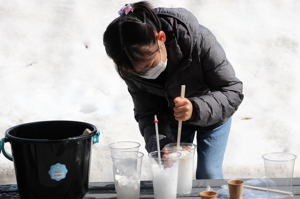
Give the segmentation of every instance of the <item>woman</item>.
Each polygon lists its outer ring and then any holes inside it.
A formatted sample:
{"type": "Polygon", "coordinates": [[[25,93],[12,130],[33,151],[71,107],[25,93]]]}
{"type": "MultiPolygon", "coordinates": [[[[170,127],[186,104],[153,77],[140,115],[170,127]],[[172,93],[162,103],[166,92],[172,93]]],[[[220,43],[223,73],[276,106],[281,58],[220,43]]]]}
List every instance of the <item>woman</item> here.
{"type": "Polygon", "coordinates": [[[222,166],[224,154],[231,123],[231,117],[241,103],[243,98],[241,81],[235,77],[235,73],[222,48],[210,31],[199,23],[193,14],[182,8],[152,8],[148,2],[138,2],[133,4],[126,4],[119,12],[120,16],[111,22],[105,31],[103,39],[107,54],[115,63],[117,72],[125,81],[134,103],[135,118],[139,125],[140,131],[145,140],[147,152],[156,150],[155,130],[153,122],[154,114],[158,116],[159,123],[160,143],[161,148],[171,142],[176,142],[178,121],[183,121],[181,142],[192,143],[197,130],[197,147],[198,157],[196,179],[223,178],[222,166]],[[182,84],[186,85],[185,97],[179,97],[182,84]]]}

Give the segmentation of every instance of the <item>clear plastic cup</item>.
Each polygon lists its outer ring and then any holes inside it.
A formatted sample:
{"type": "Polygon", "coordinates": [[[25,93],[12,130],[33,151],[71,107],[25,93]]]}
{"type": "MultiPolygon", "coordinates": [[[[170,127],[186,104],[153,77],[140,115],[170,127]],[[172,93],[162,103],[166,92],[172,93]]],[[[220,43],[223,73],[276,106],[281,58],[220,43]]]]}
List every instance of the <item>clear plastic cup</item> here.
{"type": "Polygon", "coordinates": [[[140,143],[133,141],[120,141],[112,143],[109,145],[111,153],[111,157],[116,156],[114,155],[118,155],[119,152],[126,151],[131,151],[138,152],[141,145],[140,143]]]}
{"type": "Polygon", "coordinates": [[[120,199],[138,199],[140,195],[140,181],[141,171],[142,159],[144,155],[144,154],[140,152],[130,151],[119,151],[118,153],[113,156],[112,155],[113,165],[113,170],[115,186],[117,194],[117,198],[120,199]]]}
{"type": "Polygon", "coordinates": [[[178,167],[179,164],[180,152],[160,152],[161,156],[161,161],[158,156],[159,153],[156,151],[149,153],[151,164],[153,180],[153,183],[155,199],[176,199],[177,189],[178,167]]]}
{"type": "Polygon", "coordinates": [[[195,153],[196,145],[192,143],[180,143],[180,147],[181,148],[177,149],[177,143],[170,143],[165,146],[164,149],[165,150],[177,151],[178,150],[181,154],[179,162],[178,176],[177,193],[178,194],[190,194],[192,190],[192,186],[194,173],[194,157],[195,153]]]}
{"type": "Polygon", "coordinates": [[[294,167],[296,156],[296,155],[290,153],[280,152],[274,152],[276,153],[271,153],[265,154],[262,156],[264,161],[265,173],[265,177],[271,179],[270,183],[268,183],[268,188],[273,189],[278,189],[284,191],[291,192],[292,194],[293,190],[293,179],[294,167]]]}

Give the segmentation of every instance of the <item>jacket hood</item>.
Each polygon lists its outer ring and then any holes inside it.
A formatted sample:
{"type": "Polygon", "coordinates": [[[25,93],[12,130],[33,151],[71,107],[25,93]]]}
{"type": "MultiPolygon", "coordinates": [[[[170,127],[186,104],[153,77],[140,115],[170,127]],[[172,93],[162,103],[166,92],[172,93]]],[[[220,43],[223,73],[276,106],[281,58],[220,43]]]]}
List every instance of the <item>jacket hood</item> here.
{"type": "Polygon", "coordinates": [[[155,8],[154,11],[160,18],[162,30],[166,33],[167,41],[165,43],[168,49],[168,56],[175,64],[179,64],[183,61],[191,60],[193,46],[195,45],[195,41],[193,33],[193,27],[195,27],[194,23],[198,23],[194,16],[187,10],[183,8],[155,8]]]}

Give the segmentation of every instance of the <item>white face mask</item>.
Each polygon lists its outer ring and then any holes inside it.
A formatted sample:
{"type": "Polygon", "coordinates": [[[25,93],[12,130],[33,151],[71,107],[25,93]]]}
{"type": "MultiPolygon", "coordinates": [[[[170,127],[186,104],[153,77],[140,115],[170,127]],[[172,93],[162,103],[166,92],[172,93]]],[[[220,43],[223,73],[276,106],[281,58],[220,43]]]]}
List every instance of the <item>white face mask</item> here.
{"type": "Polygon", "coordinates": [[[161,50],[159,46],[160,54],[160,60],[159,64],[158,64],[147,71],[145,74],[139,76],[147,79],[155,79],[166,69],[167,63],[167,58],[165,62],[162,61],[161,50]]]}

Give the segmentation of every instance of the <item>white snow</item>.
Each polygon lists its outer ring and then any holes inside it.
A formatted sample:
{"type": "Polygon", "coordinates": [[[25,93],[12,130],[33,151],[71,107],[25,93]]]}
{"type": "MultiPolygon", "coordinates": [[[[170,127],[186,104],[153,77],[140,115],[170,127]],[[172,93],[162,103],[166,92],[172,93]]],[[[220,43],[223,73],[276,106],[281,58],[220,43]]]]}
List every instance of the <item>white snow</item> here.
{"type": "MultiPolygon", "coordinates": [[[[117,11],[128,1],[66,0],[41,1],[37,0],[0,0],[0,138],[4,137],[5,129],[21,123],[41,120],[64,119],[85,121],[96,125],[102,132],[100,143],[93,146],[90,181],[112,181],[112,165],[108,148],[109,142],[121,140],[135,140],[145,145],[133,116],[133,103],[125,85],[116,73],[112,61],[106,56],[102,41],[102,34],[109,23],[117,16],[117,11]]],[[[150,1],[155,6],[184,7],[192,11],[198,18],[200,23],[211,29],[224,48],[230,61],[234,67],[237,75],[244,83],[245,99],[234,116],[224,163],[224,175],[228,178],[251,177],[260,177],[264,175],[261,155],[268,152],[287,151],[300,156],[300,134],[298,129],[300,108],[299,104],[300,90],[299,66],[300,62],[300,28],[299,24],[300,12],[300,0],[263,0],[259,1],[241,0],[194,0],[158,1],[150,1]]],[[[0,154],[0,184],[15,182],[13,163],[7,160],[0,154]]],[[[142,172],[142,179],[150,179],[149,160],[145,157],[142,172]]],[[[300,167],[296,161],[295,176],[300,177],[300,167]]]]}

